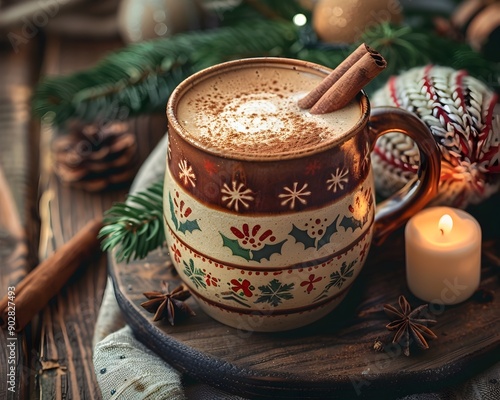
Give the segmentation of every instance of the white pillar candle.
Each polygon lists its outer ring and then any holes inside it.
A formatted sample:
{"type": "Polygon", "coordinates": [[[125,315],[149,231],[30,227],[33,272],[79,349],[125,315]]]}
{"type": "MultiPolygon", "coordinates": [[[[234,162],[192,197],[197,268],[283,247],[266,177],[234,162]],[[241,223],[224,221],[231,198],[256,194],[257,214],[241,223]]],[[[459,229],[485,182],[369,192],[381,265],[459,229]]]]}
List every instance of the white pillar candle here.
{"type": "Polygon", "coordinates": [[[445,207],[433,207],[424,210],[413,216],[408,222],[405,229],[406,267],[407,284],[412,293],[422,300],[433,303],[450,305],[462,302],[469,298],[479,286],[481,262],[481,229],[477,221],[469,214],[462,210],[445,207]]]}

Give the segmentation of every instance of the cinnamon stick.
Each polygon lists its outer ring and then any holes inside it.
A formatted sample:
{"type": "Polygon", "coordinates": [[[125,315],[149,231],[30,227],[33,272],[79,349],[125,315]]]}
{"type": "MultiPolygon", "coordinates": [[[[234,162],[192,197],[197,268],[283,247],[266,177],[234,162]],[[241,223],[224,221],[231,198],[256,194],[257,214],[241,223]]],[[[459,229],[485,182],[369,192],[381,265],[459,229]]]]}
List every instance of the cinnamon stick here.
{"type": "Polygon", "coordinates": [[[315,88],[304,97],[298,101],[299,108],[308,109],[312,107],[338,80],[343,75],[364,55],[369,52],[373,51],[370,47],[363,43],[343,61],[315,88]]]}
{"type": "MultiPolygon", "coordinates": [[[[31,272],[16,288],[15,307],[16,331],[22,330],[40,310],[44,308],[51,298],[57,294],[68,280],[83,262],[87,260],[99,250],[99,242],[97,237],[102,225],[102,219],[94,219],[85,225],[83,229],[31,272]]],[[[0,318],[2,326],[6,326],[8,310],[6,306],[8,299],[4,298],[0,303],[0,318]]]]}
{"type": "Polygon", "coordinates": [[[310,114],[323,114],[338,110],[345,106],[354,99],[358,92],[386,68],[387,62],[378,52],[363,44],[342,63],[315,88],[305,97],[298,102],[299,107],[306,108],[310,108],[310,114]]]}

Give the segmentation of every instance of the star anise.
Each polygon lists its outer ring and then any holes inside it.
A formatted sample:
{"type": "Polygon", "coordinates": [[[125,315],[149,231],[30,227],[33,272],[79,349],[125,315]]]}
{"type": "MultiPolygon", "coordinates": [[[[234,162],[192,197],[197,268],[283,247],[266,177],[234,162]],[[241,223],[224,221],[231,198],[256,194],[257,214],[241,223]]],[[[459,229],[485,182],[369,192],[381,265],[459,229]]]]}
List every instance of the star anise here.
{"type": "Polygon", "coordinates": [[[181,315],[184,316],[188,315],[195,316],[194,311],[183,301],[189,298],[192,295],[184,284],[182,284],[170,292],[168,283],[164,281],[162,283],[162,292],[156,291],[142,293],[150,300],[141,303],[141,306],[151,313],[155,313],[152,321],[157,321],[161,319],[166,318],[173,327],[175,318],[181,315]]]}
{"type": "Polygon", "coordinates": [[[399,304],[400,310],[389,304],[384,305],[384,310],[389,317],[394,318],[394,320],[385,326],[389,331],[396,331],[392,341],[394,343],[402,342],[404,349],[404,355],[410,356],[410,345],[413,339],[418,346],[423,349],[429,349],[426,339],[436,339],[437,337],[426,325],[436,323],[436,320],[425,318],[424,314],[428,306],[427,304],[419,306],[412,311],[411,306],[402,294],[399,298],[399,304]]]}

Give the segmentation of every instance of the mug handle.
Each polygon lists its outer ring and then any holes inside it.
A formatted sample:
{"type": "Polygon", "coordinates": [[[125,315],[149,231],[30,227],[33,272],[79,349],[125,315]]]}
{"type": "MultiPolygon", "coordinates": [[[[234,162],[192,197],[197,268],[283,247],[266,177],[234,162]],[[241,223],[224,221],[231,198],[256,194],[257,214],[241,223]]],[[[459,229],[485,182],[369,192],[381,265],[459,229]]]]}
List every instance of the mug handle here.
{"type": "Polygon", "coordinates": [[[441,162],[441,153],[431,132],[421,120],[413,114],[400,108],[392,107],[374,107],[371,111],[368,126],[370,145],[370,151],[374,150],[376,140],[381,136],[390,132],[397,132],[407,135],[417,144],[420,154],[420,162],[416,176],[397,192],[376,206],[373,241],[376,245],[380,245],[387,237],[391,233],[406,222],[410,217],[420,210],[437,194],[440,176],[441,162]]]}

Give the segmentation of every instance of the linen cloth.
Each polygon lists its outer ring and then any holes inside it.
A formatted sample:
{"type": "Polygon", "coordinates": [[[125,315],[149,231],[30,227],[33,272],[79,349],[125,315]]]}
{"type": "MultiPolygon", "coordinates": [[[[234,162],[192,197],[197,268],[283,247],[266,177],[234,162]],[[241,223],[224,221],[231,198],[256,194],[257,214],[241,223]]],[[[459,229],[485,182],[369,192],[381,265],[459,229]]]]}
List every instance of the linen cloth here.
{"type": "MultiPolygon", "coordinates": [[[[125,323],[115,297],[112,282],[108,279],[94,334],[94,367],[100,389],[104,400],[117,398],[128,400],[152,399],[187,400],[245,400],[244,398],[229,394],[205,384],[189,382],[185,383],[180,373],[135,338],[131,329],[125,323]]],[[[399,400],[500,400],[500,362],[458,387],[446,389],[439,393],[418,394],[404,397],[399,400]]],[[[130,192],[134,193],[142,190],[164,177],[167,145],[166,135],[160,142],[143,165],[132,185],[130,192]]]]}

